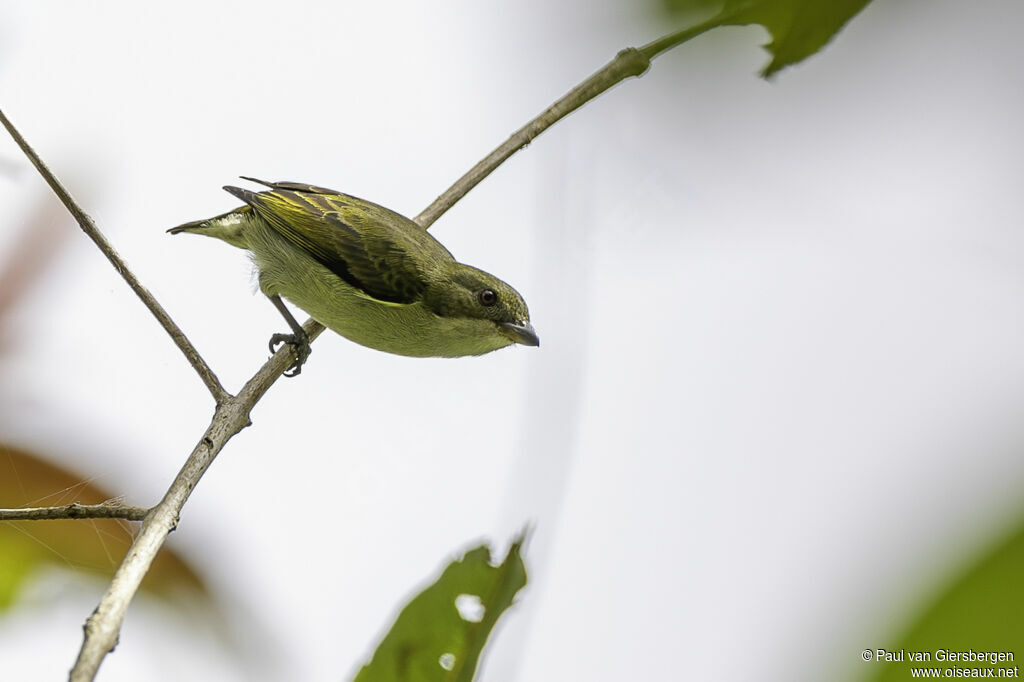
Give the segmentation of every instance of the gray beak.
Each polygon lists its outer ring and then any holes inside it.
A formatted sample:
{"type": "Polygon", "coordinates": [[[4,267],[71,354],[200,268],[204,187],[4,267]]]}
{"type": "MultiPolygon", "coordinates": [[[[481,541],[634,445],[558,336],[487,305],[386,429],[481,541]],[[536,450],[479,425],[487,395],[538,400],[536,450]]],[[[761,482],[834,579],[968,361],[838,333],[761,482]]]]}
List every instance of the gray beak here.
{"type": "Polygon", "coordinates": [[[540,340],[530,322],[521,322],[519,323],[500,323],[499,328],[504,335],[511,339],[516,343],[528,346],[540,346],[540,340]]]}

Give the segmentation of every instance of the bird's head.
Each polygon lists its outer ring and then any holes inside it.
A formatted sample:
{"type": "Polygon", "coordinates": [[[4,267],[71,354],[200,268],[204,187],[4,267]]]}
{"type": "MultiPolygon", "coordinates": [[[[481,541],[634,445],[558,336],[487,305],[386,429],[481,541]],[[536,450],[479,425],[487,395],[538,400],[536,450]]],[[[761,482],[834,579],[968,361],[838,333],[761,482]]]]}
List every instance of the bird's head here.
{"type": "Polygon", "coordinates": [[[527,306],[521,295],[511,286],[494,276],[471,266],[453,262],[443,275],[431,282],[423,296],[423,304],[437,315],[462,329],[463,333],[476,337],[485,352],[516,343],[529,346],[539,346],[539,338],[531,325],[527,306]]]}

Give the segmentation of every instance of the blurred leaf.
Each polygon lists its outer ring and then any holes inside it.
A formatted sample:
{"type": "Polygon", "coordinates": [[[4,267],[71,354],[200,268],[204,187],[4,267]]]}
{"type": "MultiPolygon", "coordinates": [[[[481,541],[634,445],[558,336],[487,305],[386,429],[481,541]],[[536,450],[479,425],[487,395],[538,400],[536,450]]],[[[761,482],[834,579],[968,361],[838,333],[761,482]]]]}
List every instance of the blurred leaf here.
{"type": "Polygon", "coordinates": [[[520,554],[525,532],[515,539],[503,563],[499,566],[491,565],[491,551],[485,544],[468,552],[464,557],[449,564],[435,583],[425,589],[406,605],[368,663],[355,677],[355,682],[469,682],[475,673],[481,652],[491,631],[501,614],[511,605],[516,594],[527,582],[526,569],[520,554]]]}
{"type": "MultiPolygon", "coordinates": [[[[1012,667],[1020,663],[996,664],[969,662],[944,663],[935,661],[935,651],[939,649],[962,651],[972,649],[976,652],[1003,651],[1021,655],[1024,641],[1024,524],[1020,524],[1004,541],[983,555],[924,608],[903,637],[892,644],[882,643],[871,646],[892,651],[928,651],[933,658],[925,667],[966,668],[1012,667]]],[[[873,680],[882,681],[906,680],[910,678],[910,666],[922,667],[922,663],[877,663],[872,666],[873,680]]]]}
{"type": "MultiPolygon", "coordinates": [[[[819,51],[841,30],[843,26],[866,6],[870,0],[724,0],[720,12],[706,22],[712,26],[727,26],[760,24],[771,34],[772,40],[763,47],[772,54],[772,59],[760,74],[767,78],[786,67],[799,62],[819,51]]],[[[710,3],[706,0],[663,0],[670,10],[689,13],[706,10],[710,3]]]]}
{"type": "MultiPolygon", "coordinates": [[[[80,520],[17,521],[0,523],[0,613],[12,605],[27,582],[41,570],[56,567],[66,568],[107,580],[112,576],[134,537],[135,524],[117,519],[80,520]]],[[[113,499],[111,494],[77,475],[60,468],[38,456],[0,444],[0,507],[55,506],[73,503],[94,504],[113,499]]],[[[174,601],[184,594],[194,597],[195,601],[210,606],[212,601],[203,580],[190,564],[172,550],[165,548],[158,555],[142,584],[142,591],[174,601]]]]}

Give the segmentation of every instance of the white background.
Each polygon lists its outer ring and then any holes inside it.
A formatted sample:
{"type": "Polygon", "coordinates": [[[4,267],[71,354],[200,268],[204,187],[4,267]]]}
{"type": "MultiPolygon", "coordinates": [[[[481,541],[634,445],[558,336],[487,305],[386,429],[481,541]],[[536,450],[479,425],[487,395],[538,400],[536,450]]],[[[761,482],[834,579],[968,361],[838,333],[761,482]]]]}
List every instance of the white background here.
{"type": "MultiPolygon", "coordinates": [[[[754,75],[766,61],[760,27],[720,30],[660,57],[644,78],[624,83],[543,135],[444,216],[431,231],[458,257],[510,281],[527,299],[543,345],[455,361],[394,358],[325,333],[300,378],[280,381],[254,411],[253,425],[230,443],[190,499],[172,544],[198,565],[235,615],[243,642],[226,651],[205,630],[142,599],[133,608],[100,680],[340,680],[357,670],[401,603],[456,553],[485,538],[500,548],[528,521],[537,527],[527,554],[532,582],[500,627],[485,663],[485,680],[822,680],[872,672],[860,650],[891,646],[917,605],[1020,517],[1023,361],[1021,295],[1024,282],[1021,5],[1011,1],[876,1],[817,56],[765,83],[754,75]]],[[[214,241],[164,235],[166,227],[231,209],[237,202],[218,188],[242,175],[325,184],[414,215],[492,147],[617,52],[667,33],[639,3],[527,2],[8,2],[0,2],[0,104],[95,219],[232,391],[257,369],[282,321],[255,289],[246,255],[214,241]]],[[[5,321],[0,369],[0,425],[7,441],[40,450],[139,505],[157,501],[209,420],[212,401],[172,344],[72,222],[60,216],[69,233],[53,271],[5,321]]],[[[102,586],[49,576],[29,602],[0,621],[0,679],[49,681],[66,675],[102,586]]],[[[50,194],[10,141],[0,138],[0,254],[50,194]]]]}

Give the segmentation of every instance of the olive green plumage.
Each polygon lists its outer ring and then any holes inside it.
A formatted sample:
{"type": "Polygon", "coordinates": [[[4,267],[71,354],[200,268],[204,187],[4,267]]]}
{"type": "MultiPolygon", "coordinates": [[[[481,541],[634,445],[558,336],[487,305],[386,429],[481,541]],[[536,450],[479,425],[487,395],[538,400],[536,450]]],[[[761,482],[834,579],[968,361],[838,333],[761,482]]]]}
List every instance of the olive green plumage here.
{"type": "Polygon", "coordinates": [[[259,274],[260,289],[269,297],[283,296],[327,327],[359,344],[399,355],[452,357],[483,354],[511,344],[540,345],[530,324],[527,306],[517,291],[493,275],[456,261],[449,251],[417,223],[376,204],[325,188],[286,182],[271,183],[245,178],[270,187],[269,191],[256,192],[229,186],[224,188],[247,205],[210,219],[188,223],[168,230],[172,233],[187,232],[214,237],[251,252],[259,274]]]}

